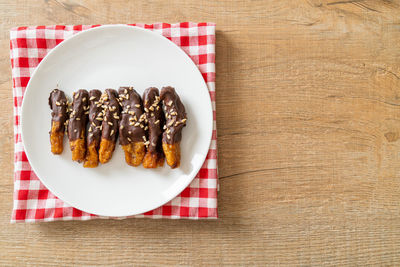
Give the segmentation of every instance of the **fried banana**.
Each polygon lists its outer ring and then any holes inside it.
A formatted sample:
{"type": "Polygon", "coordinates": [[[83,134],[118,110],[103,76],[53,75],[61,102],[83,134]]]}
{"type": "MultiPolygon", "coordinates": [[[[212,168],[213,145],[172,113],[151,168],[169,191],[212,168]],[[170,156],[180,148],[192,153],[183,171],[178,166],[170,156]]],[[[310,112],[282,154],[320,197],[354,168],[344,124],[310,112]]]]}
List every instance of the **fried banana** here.
{"type": "Polygon", "coordinates": [[[144,108],[147,121],[148,131],[149,142],[146,153],[143,163],[144,168],[155,168],[160,167],[164,165],[164,156],[161,139],[162,137],[162,130],[164,123],[164,116],[159,95],[159,91],[156,87],[151,87],[145,90],[143,94],[144,108]]]}
{"type": "Polygon", "coordinates": [[[126,163],[132,166],[139,166],[142,162],[145,155],[146,147],[149,143],[146,136],[146,117],[143,111],[142,101],[140,95],[131,87],[119,87],[119,99],[122,107],[121,118],[119,125],[120,144],[125,154],[125,159],[126,163]]]}
{"type": "Polygon", "coordinates": [[[93,168],[98,166],[99,158],[98,151],[100,144],[101,133],[103,117],[102,108],[102,104],[100,100],[102,94],[100,90],[93,89],[89,93],[89,115],[88,117],[89,121],[88,132],[86,138],[86,144],[87,150],[84,165],[85,168],[93,168]]]}
{"type": "Polygon", "coordinates": [[[52,111],[51,115],[52,117],[50,134],[51,152],[54,154],[61,154],[63,151],[63,141],[65,129],[65,126],[68,122],[68,105],[66,97],[64,92],[58,89],[54,89],[50,94],[49,99],[49,104],[52,111]]]}
{"type": "Polygon", "coordinates": [[[68,134],[70,147],[72,154],[72,160],[75,161],[80,162],[84,161],[86,153],[86,142],[85,138],[86,134],[86,128],[89,110],[88,103],[89,96],[87,90],[81,89],[73,94],[72,111],[71,110],[68,126],[68,134]]]}
{"type": "Polygon", "coordinates": [[[186,125],[186,120],[187,120],[185,108],[180,99],[178,95],[173,87],[167,86],[169,87],[163,87],[161,91],[160,97],[163,103],[166,122],[163,128],[164,130],[162,138],[162,145],[163,149],[166,159],[168,165],[172,168],[176,168],[180,166],[181,155],[180,148],[180,144],[182,137],[182,130],[186,125]]]}
{"type": "Polygon", "coordinates": [[[102,132],[101,137],[99,153],[99,161],[103,164],[107,163],[112,157],[113,153],[115,149],[115,145],[118,135],[118,126],[120,118],[120,106],[118,100],[118,94],[116,90],[112,89],[106,89],[101,97],[101,101],[103,104],[103,119],[101,128],[102,132]]]}

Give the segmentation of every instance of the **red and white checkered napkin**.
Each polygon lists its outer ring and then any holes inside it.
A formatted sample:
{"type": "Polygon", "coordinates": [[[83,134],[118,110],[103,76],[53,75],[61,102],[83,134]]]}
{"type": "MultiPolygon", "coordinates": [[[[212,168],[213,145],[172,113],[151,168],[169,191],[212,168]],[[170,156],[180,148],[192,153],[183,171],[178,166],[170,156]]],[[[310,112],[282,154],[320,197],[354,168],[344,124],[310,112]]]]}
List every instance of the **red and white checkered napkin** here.
{"type": "MultiPolygon", "coordinates": [[[[26,156],[21,138],[20,118],[22,101],[27,84],[35,68],[48,52],[61,42],[76,33],[99,25],[87,25],[65,26],[58,25],[54,26],[21,27],[13,28],[10,32],[11,61],[13,82],[14,108],[15,155],[14,194],[14,205],[11,222],[32,222],[62,220],[87,220],[101,217],[83,212],[68,205],[51,193],[40,181],[31,168],[26,156]]],[[[200,70],[207,84],[212,102],[214,123],[211,145],[206,160],[193,182],[177,197],[163,206],[136,217],[159,218],[186,218],[190,219],[209,218],[217,218],[217,156],[215,110],[215,23],[199,23],[185,22],[174,24],[159,23],[151,24],[128,24],[148,29],[163,35],[183,49],[191,58],[200,70]]]]}

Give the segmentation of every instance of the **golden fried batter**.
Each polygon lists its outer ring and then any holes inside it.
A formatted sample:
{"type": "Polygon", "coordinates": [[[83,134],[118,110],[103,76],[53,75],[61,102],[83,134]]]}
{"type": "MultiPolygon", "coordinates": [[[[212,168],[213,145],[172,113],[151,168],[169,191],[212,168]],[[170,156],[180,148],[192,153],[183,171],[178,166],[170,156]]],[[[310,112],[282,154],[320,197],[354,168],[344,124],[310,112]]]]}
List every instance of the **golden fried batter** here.
{"type": "Polygon", "coordinates": [[[161,153],[153,153],[149,151],[147,151],[144,158],[143,163],[143,167],[146,168],[153,168],[162,167],[164,164],[164,155],[161,153]]]}
{"type": "Polygon", "coordinates": [[[167,164],[172,168],[176,168],[180,166],[180,160],[181,156],[180,149],[180,143],[177,143],[171,144],[164,143],[162,144],[164,153],[166,158],[167,164]]]}
{"type": "Polygon", "coordinates": [[[54,154],[61,154],[63,151],[63,144],[64,132],[59,130],[60,128],[60,122],[54,121],[53,120],[50,135],[51,148],[51,152],[54,154]]]}
{"type": "Polygon", "coordinates": [[[84,134],[85,136],[85,132],[84,129],[81,133],[81,137],[80,138],[69,142],[70,143],[70,147],[72,154],[72,160],[75,161],[80,162],[84,161],[86,153],[85,139],[84,134]]]}
{"type": "Polygon", "coordinates": [[[123,145],[121,146],[125,153],[125,159],[127,163],[128,164],[132,166],[139,166],[142,162],[145,155],[145,146],[144,142],[136,142],[134,143],[130,143],[127,145],[123,145]]]}
{"type": "Polygon", "coordinates": [[[86,168],[94,168],[98,166],[99,159],[96,147],[96,145],[93,141],[93,143],[87,146],[87,152],[84,164],[83,166],[86,168]]]}
{"type": "Polygon", "coordinates": [[[99,155],[99,159],[100,163],[104,164],[108,162],[111,158],[114,150],[115,148],[115,142],[102,138],[100,144],[99,155]]]}

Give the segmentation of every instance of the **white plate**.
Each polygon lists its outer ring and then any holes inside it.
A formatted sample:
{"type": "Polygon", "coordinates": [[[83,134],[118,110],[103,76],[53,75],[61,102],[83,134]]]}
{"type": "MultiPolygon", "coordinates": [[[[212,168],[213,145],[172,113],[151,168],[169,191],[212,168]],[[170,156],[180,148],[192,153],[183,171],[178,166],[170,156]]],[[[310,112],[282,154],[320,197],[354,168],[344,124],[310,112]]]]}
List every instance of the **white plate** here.
{"type": "Polygon", "coordinates": [[[198,69],[188,56],[177,46],[161,35],[139,28],[121,25],[108,25],[81,32],[64,41],[49,53],[39,65],[31,77],[24,96],[22,108],[22,137],[27,156],[34,171],[46,187],[58,197],[73,206],[86,212],[104,216],[129,216],[149,211],[162,205],[171,200],[190,184],[204,162],[210,144],[212,131],[212,107],[207,87],[198,69]],[[154,86],[159,88],[169,85],[175,87],[185,106],[188,116],[187,125],[184,129],[181,145],[182,160],[180,168],[172,170],[165,164],[164,168],[150,169],[128,166],[125,162],[122,149],[117,146],[111,161],[94,169],[85,169],[82,165],[72,161],[67,138],[64,138],[64,153],[58,157],[50,152],[49,134],[51,113],[48,103],[48,96],[52,89],[58,87],[71,97],[73,92],[81,88],[90,89],[118,88],[118,86],[133,86],[141,95],[147,87],[154,86]]]}

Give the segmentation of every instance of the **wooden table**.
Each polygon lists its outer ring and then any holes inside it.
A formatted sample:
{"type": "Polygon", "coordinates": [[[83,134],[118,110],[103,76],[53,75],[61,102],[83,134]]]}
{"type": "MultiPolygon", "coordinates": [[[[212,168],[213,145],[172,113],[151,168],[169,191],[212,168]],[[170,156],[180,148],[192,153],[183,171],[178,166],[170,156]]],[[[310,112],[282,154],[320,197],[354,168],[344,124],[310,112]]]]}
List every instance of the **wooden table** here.
{"type": "Polygon", "coordinates": [[[399,265],[400,258],[400,1],[341,1],[337,0],[279,1],[130,1],[39,1],[0,1],[0,134],[0,265],[30,266],[93,265],[191,265],[204,266],[227,265],[339,265],[399,265]],[[9,54],[9,29],[14,26],[31,25],[153,22],[169,22],[192,21],[212,21],[217,23],[217,113],[220,185],[219,202],[220,220],[213,221],[129,219],[121,221],[105,220],[27,224],[9,224],[12,202],[13,180],[13,129],[11,76],[9,54]]]}

